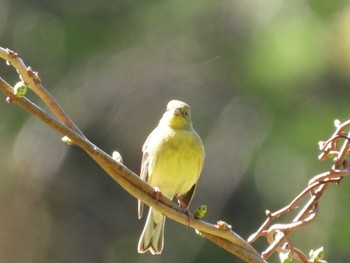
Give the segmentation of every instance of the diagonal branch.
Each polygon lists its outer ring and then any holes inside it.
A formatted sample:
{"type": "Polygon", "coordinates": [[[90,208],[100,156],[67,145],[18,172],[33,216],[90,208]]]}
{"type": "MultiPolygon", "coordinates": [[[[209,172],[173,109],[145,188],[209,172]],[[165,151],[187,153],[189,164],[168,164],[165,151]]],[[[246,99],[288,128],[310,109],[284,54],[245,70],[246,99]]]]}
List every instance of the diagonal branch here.
{"type": "Polygon", "coordinates": [[[162,196],[156,199],[154,189],[148,184],[142,180],[134,173],[122,164],[117,162],[110,156],[89,141],[63,111],[57,103],[45,89],[41,85],[37,73],[34,73],[30,68],[25,66],[21,59],[14,52],[0,48],[0,56],[12,63],[16,68],[22,79],[44,102],[55,115],[57,119],[47,113],[25,97],[16,97],[13,93],[13,88],[0,77],[0,89],[5,95],[9,97],[11,102],[16,104],[26,110],[64,136],[68,136],[72,143],[81,148],[107,173],[119,184],[127,191],[136,198],[161,212],[166,216],[182,224],[195,229],[201,232],[203,236],[235,255],[247,262],[260,263],[265,262],[256,250],[243,239],[229,229],[222,229],[216,225],[192,218],[189,220],[188,215],[184,214],[182,210],[170,200],[162,196]]]}

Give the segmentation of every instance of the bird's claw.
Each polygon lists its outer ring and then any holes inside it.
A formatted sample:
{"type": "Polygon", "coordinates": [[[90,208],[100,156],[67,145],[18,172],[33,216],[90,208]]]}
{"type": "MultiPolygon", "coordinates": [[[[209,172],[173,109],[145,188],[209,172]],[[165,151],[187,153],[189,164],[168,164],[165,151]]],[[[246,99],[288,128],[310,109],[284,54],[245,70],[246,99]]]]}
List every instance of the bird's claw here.
{"type": "Polygon", "coordinates": [[[184,212],[188,217],[188,225],[189,227],[190,223],[192,215],[188,208],[187,204],[179,197],[180,196],[176,194],[175,196],[178,201],[178,202],[180,206],[183,210],[184,212]]]}
{"type": "Polygon", "coordinates": [[[156,187],[154,187],[154,196],[157,202],[158,202],[160,198],[162,195],[160,188],[156,187]]]}

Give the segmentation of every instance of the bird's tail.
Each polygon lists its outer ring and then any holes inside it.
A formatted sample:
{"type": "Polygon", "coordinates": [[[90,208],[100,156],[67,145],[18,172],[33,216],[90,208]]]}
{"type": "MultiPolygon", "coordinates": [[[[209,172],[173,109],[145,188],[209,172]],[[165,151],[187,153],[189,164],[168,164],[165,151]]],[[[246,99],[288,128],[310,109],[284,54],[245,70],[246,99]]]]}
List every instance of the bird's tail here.
{"type": "Polygon", "coordinates": [[[150,208],[144,228],[139,240],[138,247],[138,253],[144,253],[149,250],[154,255],[161,254],[164,244],[164,231],[165,217],[161,213],[150,208]]]}

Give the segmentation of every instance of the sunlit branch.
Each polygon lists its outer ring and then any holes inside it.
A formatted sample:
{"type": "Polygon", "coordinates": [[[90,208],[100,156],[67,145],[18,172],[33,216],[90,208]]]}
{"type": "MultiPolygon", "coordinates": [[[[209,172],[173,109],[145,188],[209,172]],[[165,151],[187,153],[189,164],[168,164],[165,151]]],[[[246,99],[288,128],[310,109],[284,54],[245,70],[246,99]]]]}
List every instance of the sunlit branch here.
{"type": "Polygon", "coordinates": [[[161,212],[166,216],[184,225],[198,230],[205,237],[224,249],[237,256],[247,262],[259,263],[266,262],[252,246],[230,229],[223,229],[215,225],[203,221],[188,217],[182,210],[170,200],[163,196],[157,197],[153,188],[141,179],[124,165],[116,161],[109,155],[90,142],[80,130],[63,111],[56,101],[43,87],[37,73],[30,68],[26,66],[16,53],[8,49],[0,48],[0,56],[10,64],[15,67],[21,79],[33,92],[37,94],[54,115],[52,116],[25,97],[19,97],[15,96],[11,85],[10,85],[0,77],[0,90],[9,98],[7,101],[18,105],[48,125],[62,135],[68,137],[73,144],[81,148],[108,174],[127,191],[137,199],[161,212]]]}

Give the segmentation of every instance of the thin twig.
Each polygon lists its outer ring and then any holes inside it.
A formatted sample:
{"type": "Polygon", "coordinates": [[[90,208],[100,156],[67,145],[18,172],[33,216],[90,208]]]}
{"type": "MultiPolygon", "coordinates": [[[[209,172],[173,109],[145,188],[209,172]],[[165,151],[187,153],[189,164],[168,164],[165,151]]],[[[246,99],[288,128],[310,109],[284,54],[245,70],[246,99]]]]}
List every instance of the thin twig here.
{"type": "Polygon", "coordinates": [[[319,201],[325,192],[332,183],[338,184],[344,177],[348,176],[349,172],[348,162],[346,161],[346,157],[350,149],[350,131],[347,135],[343,132],[350,127],[350,120],[341,124],[337,121],[337,128],[334,134],[326,141],[318,143],[322,152],[319,156],[320,161],[334,157],[334,163],[331,169],[324,173],[315,176],[309,181],[309,185],[296,196],[289,205],[273,213],[267,212],[267,218],[257,231],[248,238],[248,242],[252,242],[261,236],[265,236],[270,244],[268,248],[262,252],[263,259],[267,259],[275,252],[286,252],[286,246],[291,253],[293,258],[300,262],[309,262],[305,254],[291,244],[289,236],[295,230],[313,221],[318,213],[319,207],[319,201]],[[284,214],[295,210],[298,205],[309,193],[309,199],[292,221],[291,223],[281,224],[276,223],[271,225],[274,221],[284,214]],[[338,148],[338,143],[340,139],[345,139],[340,151],[338,148]]]}
{"type": "Polygon", "coordinates": [[[0,47],[0,57],[7,61],[9,63],[16,69],[18,74],[23,82],[43,101],[57,118],[59,120],[63,123],[82,136],[86,137],[85,136],[63,110],[56,101],[51,95],[43,86],[39,77],[38,73],[33,71],[31,68],[26,66],[21,58],[18,57],[18,54],[11,50],[0,47]]]}

